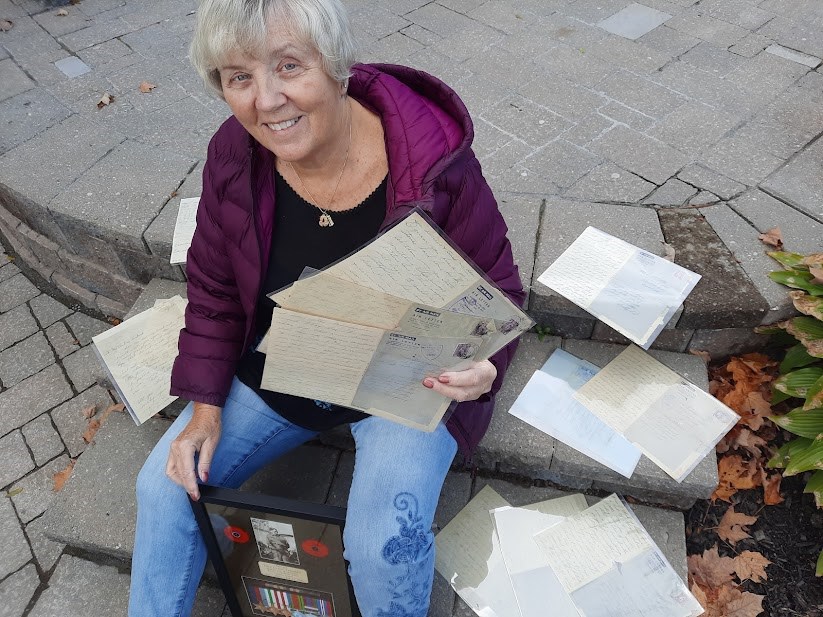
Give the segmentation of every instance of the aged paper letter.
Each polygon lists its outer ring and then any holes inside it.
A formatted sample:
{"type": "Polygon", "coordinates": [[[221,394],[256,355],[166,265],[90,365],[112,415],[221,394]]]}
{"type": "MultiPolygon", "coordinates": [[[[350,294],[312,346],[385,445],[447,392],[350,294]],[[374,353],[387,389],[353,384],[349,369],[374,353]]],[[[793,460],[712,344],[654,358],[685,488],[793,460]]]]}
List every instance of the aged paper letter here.
{"type": "Polygon", "coordinates": [[[509,504],[489,486],[485,486],[436,536],[436,569],[451,585],[462,599],[481,617],[510,617],[517,601],[503,559],[490,511],[509,504]]]}
{"type": "Polygon", "coordinates": [[[170,264],[180,264],[186,262],[187,254],[189,248],[196,228],[196,218],[200,197],[181,199],[173,235],[172,250],[170,260],[170,264]]]}
{"type": "Polygon", "coordinates": [[[180,329],[184,326],[185,301],[181,297],[144,311],[93,338],[95,349],[127,408],[138,425],[163,409],[177,398],[168,394],[172,366],[177,355],[177,343],[180,329]]]}
{"type": "Polygon", "coordinates": [[[655,547],[647,533],[616,495],[611,495],[583,512],[565,519],[560,523],[537,534],[534,539],[542,549],[549,563],[566,591],[570,593],[608,572],[615,562],[622,563],[655,547]]]}
{"type": "Polygon", "coordinates": [[[331,320],[275,308],[268,336],[267,356],[261,383],[262,388],[270,390],[347,406],[351,405],[360,382],[384,334],[383,330],[331,320]]]}
{"type": "Polygon", "coordinates": [[[678,482],[682,481],[716,444],[737,422],[738,415],[704,391],[690,383],[638,348],[631,345],[575,393],[574,397],[588,409],[639,447],[642,452],[678,482]]]}
{"type": "Polygon", "coordinates": [[[416,211],[382,235],[349,257],[327,269],[330,274],[373,289],[414,302],[444,308],[477,282],[480,278],[474,270],[416,211]]]}

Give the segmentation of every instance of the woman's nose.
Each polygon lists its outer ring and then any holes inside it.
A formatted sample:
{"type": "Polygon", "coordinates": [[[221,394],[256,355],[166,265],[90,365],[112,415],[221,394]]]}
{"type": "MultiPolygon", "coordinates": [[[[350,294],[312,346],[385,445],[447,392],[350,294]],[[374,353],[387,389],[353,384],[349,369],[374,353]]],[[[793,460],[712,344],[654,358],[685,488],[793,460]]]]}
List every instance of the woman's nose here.
{"type": "Polygon", "coordinates": [[[258,80],[258,85],[255,102],[256,108],[260,111],[269,111],[277,108],[283,105],[286,99],[279,82],[276,78],[270,77],[258,80]]]}

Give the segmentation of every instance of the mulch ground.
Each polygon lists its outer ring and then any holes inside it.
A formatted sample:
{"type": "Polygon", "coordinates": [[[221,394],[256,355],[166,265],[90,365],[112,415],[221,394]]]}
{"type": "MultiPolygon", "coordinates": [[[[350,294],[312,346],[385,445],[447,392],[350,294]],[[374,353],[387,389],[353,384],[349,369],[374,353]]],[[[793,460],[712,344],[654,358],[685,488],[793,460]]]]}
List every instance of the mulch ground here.
{"type": "Polygon", "coordinates": [[[732,498],[736,511],[760,518],[749,529],[752,538],[739,541],[734,547],[718,539],[715,528],[730,505],[718,500],[714,505],[709,501],[700,501],[686,513],[686,538],[688,554],[699,554],[717,544],[721,555],[733,557],[744,550],[759,551],[773,563],[767,568],[768,580],[760,585],[747,580],[741,588],[745,591],[765,595],[763,604],[765,615],[775,617],[823,617],[823,578],[817,578],[814,573],[817,557],[823,546],[823,511],[817,508],[812,495],[803,493],[806,475],[784,478],[780,490],[786,501],[778,505],[763,506],[762,490],[739,491],[732,498]]]}

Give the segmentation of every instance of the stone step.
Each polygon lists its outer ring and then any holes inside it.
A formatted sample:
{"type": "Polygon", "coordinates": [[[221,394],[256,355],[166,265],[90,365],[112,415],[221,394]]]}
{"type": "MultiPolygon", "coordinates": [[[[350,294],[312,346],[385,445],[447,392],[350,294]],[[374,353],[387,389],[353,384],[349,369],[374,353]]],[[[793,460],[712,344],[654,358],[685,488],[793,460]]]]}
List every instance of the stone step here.
{"type": "MultiPolygon", "coordinates": [[[[47,536],[80,551],[89,559],[109,563],[112,557],[127,565],[133,550],[135,503],[134,487],[138,471],[150,450],[169,425],[167,420],[156,418],[137,428],[126,414],[113,414],[99,431],[93,444],[79,457],[72,476],[44,516],[44,528],[47,536]]],[[[299,448],[263,470],[243,486],[243,490],[341,506],[346,504],[354,463],[354,453],[313,443],[299,448]]],[[[551,488],[518,485],[502,479],[475,478],[467,472],[453,471],[447,476],[437,509],[435,527],[442,528],[487,483],[514,505],[523,505],[563,495],[562,491],[551,488]]],[[[686,554],[683,515],[679,512],[643,506],[633,506],[634,511],[680,575],[686,578],[686,554]]],[[[474,614],[455,594],[443,577],[436,576],[429,615],[433,617],[469,617],[474,614]]],[[[114,593],[126,593],[126,580],[119,580],[114,593]]]]}

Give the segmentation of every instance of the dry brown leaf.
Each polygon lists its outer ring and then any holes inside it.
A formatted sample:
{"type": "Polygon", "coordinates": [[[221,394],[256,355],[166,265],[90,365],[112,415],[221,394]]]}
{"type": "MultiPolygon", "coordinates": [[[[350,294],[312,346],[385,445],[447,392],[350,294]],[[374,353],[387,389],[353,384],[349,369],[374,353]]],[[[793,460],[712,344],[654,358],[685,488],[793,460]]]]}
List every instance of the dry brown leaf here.
{"type": "Polygon", "coordinates": [[[758,583],[767,580],[766,567],[773,563],[760,553],[746,550],[739,554],[734,560],[735,573],[736,573],[741,582],[748,580],[758,583]]]}
{"type": "Polygon", "coordinates": [[[718,462],[718,470],[719,480],[717,488],[711,498],[713,502],[719,499],[730,502],[730,497],[738,491],[757,487],[761,482],[756,460],[744,460],[740,454],[722,456],[718,462]]]}
{"type": "Polygon", "coordinates": [[[92,418],[95,414],[96,410],[96,406],[94,404],[83,409],[81,413],[84,419],[88,419],[92,418]]]}
{"type": "Polygon", "coordinates": [[[757,521],[758,517],[748,515],[734,511],[734,506],[730,506],[720,521],[717,531],[719,538],[734,545],[739,541],[751,537],[747,532],[747,526],[753,524],[757,521]]]}
{"type": "Polygon", "coordinates": [[[709,601],[707,595],[703,589],[696,583],[692,583],[691,588],[691,592],[705,610],[709,605],[709,601]]]}
{"type": "Polygon", "coordinates": [[[810,267],[809,272],[815,277],[809,283],[815,284],[819,284],[823,283],[823,267],[818,266],[816,267],[810,267]]]}
{"type": "Polygon", "coordinates": [[[675,261],[676,252],[675,248],[671,245],[661,240],[661,244],[662,244],[666,254],[662,257],[666,260],[673,262],[675,261]]]}
{"type": "Polygon", "coordinates": [[[82,437],[85,443],[91,443],[102,424],[101,419],[93,419],[89,421],[82,437]]]}
{"type": "Polygon", "coordinates": [[[70,459],[68,465],[62,470],[53,474],[53,492],[60,492],[72,474],[76,462],[74,459],[70,459]]]}
{"type": "Polygon", "coordinates": [[[100,109],[112,103],[115,99],[115,97],[107,92],[106,91],[97,104],[97,108],[100,109]]]}
{"type": "Polygon", "coordinates": [[[721,557],[718,552],[718,548],[715,546],[710,549],[705,550],[702,555],[689,555],[687,559],[689,575],[695,583],[704,588],[717,588],[732,581],[735,571],[734,559],[727,557],[721,557]]]}
{"type": "Polygon", "coordinates": [[[157,84],[153,84],[146,81],[142,81],[139,86],[139,89],[141,93],[149,93],[158,86],[155,85],[157,84]]]}
{"type": "Polygon", "coordinates": [[[782,234],[779,227],[774,227],[758,236],[759,240],[768,245],[777,248],[779,251],[783,246],[782,234]]]}
{"type": "Polygon", "coordinates": [[[63,9],[59,9],[55,14],[57,16],[66,16],[69,14],[67,10],[63,9]]]}
{"type": "Polygon", "coordinates": [[[5,32],[10,30],[13,28],[14,24],[11,20],[5,19],[0,19],[0,32],[5,32]]]}
{"type": "Polygon", "coordinates": [[[769,476],[764,469],[761,469],[761,477],[764,494],[764,501],[765,505],[776,505],[782,503],[784,500],[780,493],[780,488],[782,477],[780,473],[773,474],[769,476]]]}
{"type": "Polygon", "coordinates": [[[763,613],[762,602],[766,596],[754,594],[749,592],[742,592],[735,590],[739,596],[727,602],[723,613],[723,617],[756,617],[763,613]]]}
{"type": "Polygon", "coordinates": [[[767,448],[767,443],[765,440],[746,428],[742,428],[739,432],[736,433],[736,438],[732,444],[732,448],[737,449],[743,449],[752,454],[755,458],[759,458],[762,454],[761,448],[767,448]]]}
{"type": "Polygon", "coordinates": [[[711,361],[711,355],[706,351],[702,350],[690,349],[689,352],[691,354],[699,357],[708,365],[711,361]]]}

